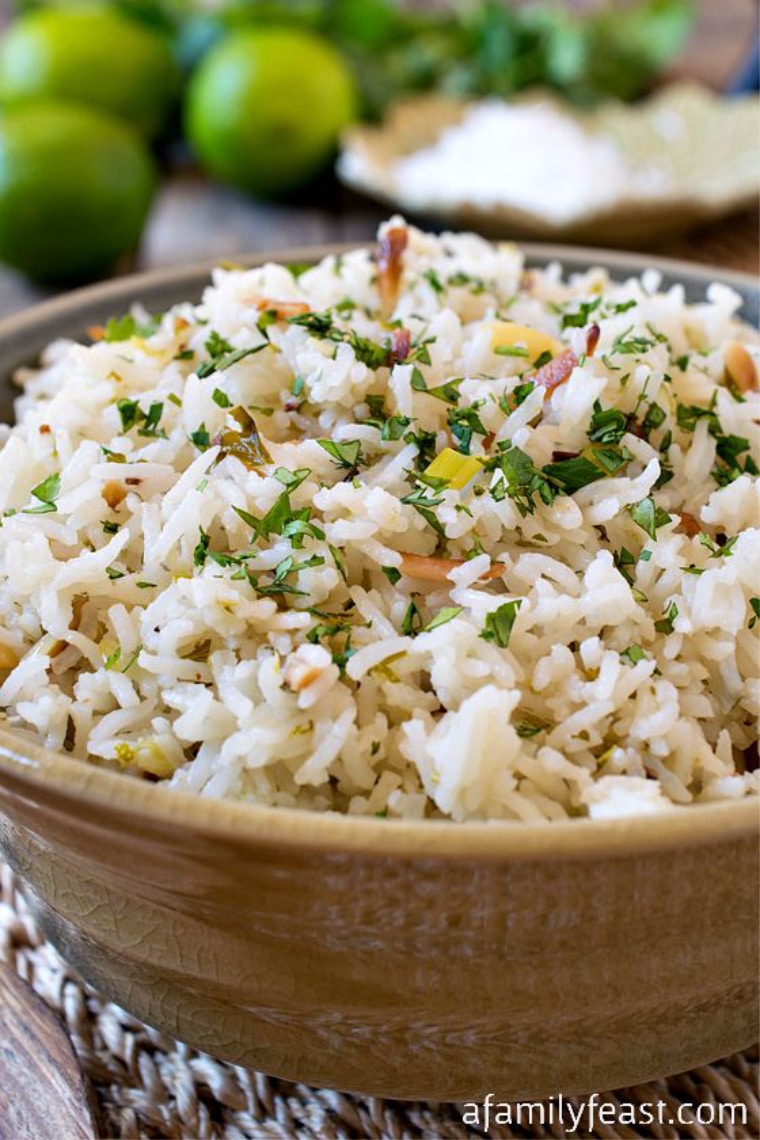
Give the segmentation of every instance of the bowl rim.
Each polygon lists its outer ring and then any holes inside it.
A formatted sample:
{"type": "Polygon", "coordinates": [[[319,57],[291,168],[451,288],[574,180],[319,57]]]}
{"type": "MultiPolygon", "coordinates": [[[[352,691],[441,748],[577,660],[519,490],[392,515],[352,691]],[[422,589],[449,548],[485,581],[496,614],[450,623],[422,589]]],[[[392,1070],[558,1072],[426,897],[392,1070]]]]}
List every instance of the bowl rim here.
{"type": "Polygon", "coordinates": [[[106,831],[112,824],[184,832],[243,849],[259,848],[263,844],[316,853],[340,852],[382,857],[431,858],[451,862],[469,860],[552,861],[626,856],[748,840],[760,834],[760,802],[756,797],[696,804],[657,813],[609,819],[582,818],[555,822],[470,821],[390,819],[262,805],[200,796],[135,779],[47,750],[11,731],[0,729],[0,805],[4,790],[69,817],[85,814],[106,831]]]}
{"type": "MultiPolygon", "coordinates": [[[[184,791],[164,789],[51,751],[0,725],[0,783],[13,797],[44,802],[54,811],[80,816],[85,806],[105,827],[109,820],[138,828],[180,829],[245,849],[267,844],[326,854],[339,852],[381,857],[433,858],[444,861],[479,860],[550,861],[620,856],[750,839],[760,832],[760,802],[755,798],[703,803],[652,814],[608,819],[585,818],[549,823],[387,819],[264,805],[194,796],[184,791]]],[[[202,281],[223,259],[208,260],[138,273],[81,288],[42,302],[0,320],[0,344],[69,318],[74,326],[78,315],[89,307],[129,303],[145,292],[202,281]]],[[[760,292],[754,275],[691,262],[607,249],[549,243],[518,242],[528,262],[592,263],[638,274],[648,267],[705,286],[716,280],[749,294],[760,292]]],[[[348,242],[291,248],[235,257],[234,264],[251,268],[269,261],[304,262],[365,247],[369,242],[348,242]]]]}
{"type": "MultiPolygon", "coordinates": [[[[109,303],[124,304],[139,302],[141,291],[169,288],[209,277],[214,268],[232,265],[243,268],[254,268],[269,262],[286,263],[316,262],[329,255],[341,255],[367,247],[372,242],[368,240],[301,245],[239,255],[229,258],[203,259],[184,264],[142,271],[80,287],[38,302],[0,319],[0,344],[6,338],[19,336],[51,321],[57,322],[70,317],[74,322],[80,310],[109,303]]],[[[580,265],[610,267],[613,273],[621,270],[635,274],[654,268],[668,276],[704,286],[720,281],[742,293],[760,294],[760,278],[752,273],[684,259],[654,256],[634,251],[549,241],[514,241],[504,238],[505,243],[514,245],[525,254],[526,267],[558,261],[576,273],[580,265]]]]}

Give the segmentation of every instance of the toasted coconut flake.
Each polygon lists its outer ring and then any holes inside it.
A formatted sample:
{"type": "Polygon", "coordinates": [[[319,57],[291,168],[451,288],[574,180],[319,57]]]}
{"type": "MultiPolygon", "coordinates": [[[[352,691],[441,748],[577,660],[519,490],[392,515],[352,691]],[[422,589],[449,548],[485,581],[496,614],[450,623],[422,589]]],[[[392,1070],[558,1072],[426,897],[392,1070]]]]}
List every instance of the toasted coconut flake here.
{"type": "Polygon", "coordinates": [[[380,298],[380,306],[383,317],[388,318],[394,310],[398,297],[403,269],[403,255],[408,243],[408,232],[406,226],[392,226],[381,235],[377,244],[376,260],[378,271],[378,287],[380,298]]]}
{"type": "Polygon", "coordinates": [[[390,352],[391,363],[401,363],[406,359],[409,353],[411,345],[411,334],[409,329],[401,327],[393,330],[391,335],[390,352]]]}
{"type": "Polygon", "coordinates": [[[539,368],[531,377],[536,385],[544,388],[546,394],[550,394],[554,389],[567,381],[578,363],[577,357],[571,349],[567,349],[546,364],[539,368]]]}
{"type": "Polygon", "coordinates": [[[266,311],[274,314],[278,320],[284,320],[311,312],[310,306],[304,302],[296,301],[283,301],[264,298],[259,300],[256,307],[260,311],[266,311]]]}
{"type": "Polygon", "coordinates": [[[126,497],[127,493],[125,486],[119,481],[112,480],[105,483],[101,490],[101,496],[112,510],[116,510],[126,497]]]}
{"type": "MultiPolygon", "coordinates": [[[[451,571],[465,564],[467,560],[463,559],[452,559],[424,556],[407,552],[401,552],[402,560],[400,569],[403,575],[421,580],[435,582],[443,582],[448,580],[448,576],[451,571]]],[[[481,575],[481,579],[490,580],[501,576],[504,571],[504,566],[498,563],[493,565],[481,575]]]]}
{"type": "Polygon", "coordinates": [[[730,341],[726,348],[724,358],[726,377],[740,392],[745,392],[759,389],[757,368],[753,359],[744,345],[735,341],[730,341]]]}
{"type": "Polygon", "coordinates": [[[702,528],[699,522],[691,515],[687,513],[681,513],[680,518],[681,526],[684,532],[690,537],[694,537],[700,533],[702,528]]]}

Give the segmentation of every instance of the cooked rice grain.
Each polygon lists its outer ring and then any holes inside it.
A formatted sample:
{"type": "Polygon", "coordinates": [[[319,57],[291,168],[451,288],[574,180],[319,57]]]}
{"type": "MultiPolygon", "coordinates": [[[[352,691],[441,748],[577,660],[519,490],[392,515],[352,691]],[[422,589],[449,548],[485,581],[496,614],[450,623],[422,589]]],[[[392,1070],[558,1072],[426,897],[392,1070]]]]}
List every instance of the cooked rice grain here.
{"type": "MultiPolygon", "coordinates": [[[[91,346],[55,342],[36,369],[21,372],[16,427],[0,427],[0,702],[11,728],[81,759],[202,795],[365,815],[537,821],[654,812],[757,792],[758,657],[758,446],[760,337],[735,318],[740,298],[722,284],[711,285],[703,304],[686,304],[679,285],[662,291],[657,272],[616,283],[599,267],[564,281],[560,265],[524,273],[520,250],[465,234],[434,237],[409,228],[398,281],[382,280],[368,250],[329,258],[299,276],[283,265],[216,271],[200,305],[182,304],[153,321],[144,312],[91,346]],[[535,331],[578,360],[566,381],[544,380],[535,331]],[[730,383],[737,341],[755,365],[755,389],[730,383]],[[381,316],[380,293],[395,304],[390,323],[381,316]],[[465,455],[481,456],[457,487],[465,455]]],[[[403,221],[394,218],[395,246],[403,247],[403,221]]]]}

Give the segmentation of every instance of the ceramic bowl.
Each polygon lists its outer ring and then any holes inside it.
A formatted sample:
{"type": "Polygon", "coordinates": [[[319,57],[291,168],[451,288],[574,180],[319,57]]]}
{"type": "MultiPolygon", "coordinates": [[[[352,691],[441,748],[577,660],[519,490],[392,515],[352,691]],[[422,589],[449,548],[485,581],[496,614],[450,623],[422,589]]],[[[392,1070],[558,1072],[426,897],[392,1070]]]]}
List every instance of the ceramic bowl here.
{"type": "Polygon", "coordinates": [[[757,123],[760,102],[756,95],[727,98],[691,82],[668,85],[649,99],[630,105],[611,100],[590,111],[574,110],[550,92],[528,92],[515,97],[514,102],[547,102],[558,106],[592,134],[601,133],[615,142],[631,168],[652,167],[668,176],[668,188],[649,198],[632,190],[605,208],[585,208],[560,222],[539,211],[500,204],[485,206],[463,199],[457,203],[415,193],[395,176],[396,161],[435,142],[443,130],[462,121],[468,102],[434,93],[409,97],[392,106],[380,126],[355,125],[346,132],[338,165],[339,176],[351,187],[412,216],[434,219],[455,229],[473,228],[496,237],[519,234],[549,241],[570,241],[638,247],[749,205],[757,200],[760,157],[757,123]]]}
{"type": "MultiPolygon", "coordinates": [[[[523,1099],[625,1086],[705,1063],[751,1044],[757,1033],[758,806],[750,800],[693,807],[661,816],[537,825],[423,823],[337,817],[192,798],[50,753],[0,728],[0,849],[19,875],[43,929],[88,982],[142,1020],[214,1055],[288,1079],[385,1096],[444,1100],[523,1099]]],[[[64,332],[75,336],[140,298],[152,310],[200,293],[208,266],[121,280],[52,301],[0,324],[0,359],[5,374],[5,416],[11,407],[7,372],[64,332]]],[[[661,262],[667,280],[683,280],[694,298],[717,276],[741,289],[747,316],[757,315],[758,291],[750,279],[661,262]]],[[[534,265],[560,256],[569,270],[603,262],[618,276],[645,264],[621,255],[532,248],[534,265]]],[[[304,261],[304,250],[284,257],[304,261]]]]}

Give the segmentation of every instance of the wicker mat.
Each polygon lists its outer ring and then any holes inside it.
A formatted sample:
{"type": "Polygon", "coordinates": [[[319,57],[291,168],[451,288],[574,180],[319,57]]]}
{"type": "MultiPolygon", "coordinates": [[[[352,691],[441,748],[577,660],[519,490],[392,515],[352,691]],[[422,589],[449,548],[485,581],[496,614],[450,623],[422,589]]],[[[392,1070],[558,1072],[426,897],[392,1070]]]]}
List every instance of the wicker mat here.
{"type": "MultiPolygon", "coordinates": [[[[538,1127],[496,1126],[485,1132],[466,1127],[456,1106],[398,1102],[352,1096],[280,1081],[215,1060],[146,1027],[84,985],[37,930],[9,869],[0,863],[0,957],[28,981],[63,1020],[82,1064],[95,1090],[101,1111],[101,1134],[106,1137],[189,1138],[330,1140],[334,1138],[426,1138],[430,1140],[463,1140],[468,1137],[567,1137],[559,1123],[547,1131],[538,1127]]],[[[572,1134],[611,1138],[646,1137],[743,1138],[755,1140],[760,1136],[760,1105],[758,1101],[758,1057],[756,1051],[737,1055],[686,1074],[606,1095],[604,1099],[637,1105],[664,1100],[674,1115],[679,1104],[708,1104],[715,1107],[714,1120],[722,1103],[746,1105],[746,1124],[656,1126],[597,1126],[593,1132],[572,1134]]]]}

